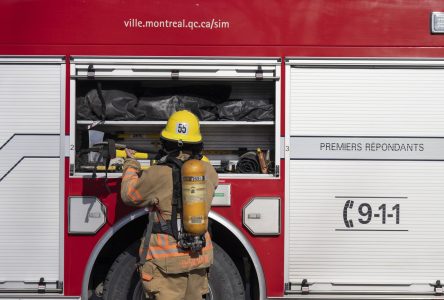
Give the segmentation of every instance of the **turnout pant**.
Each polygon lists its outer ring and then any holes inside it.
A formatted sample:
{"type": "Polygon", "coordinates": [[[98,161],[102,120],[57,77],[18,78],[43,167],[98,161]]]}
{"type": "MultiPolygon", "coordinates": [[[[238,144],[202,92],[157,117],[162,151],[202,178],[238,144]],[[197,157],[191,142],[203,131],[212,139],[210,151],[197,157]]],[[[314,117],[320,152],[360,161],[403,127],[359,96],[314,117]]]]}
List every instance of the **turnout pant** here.
{"type": "Polygon", "coordinates": [[[189,272],[177,274],[167,274],[163,272],[155,265],[148,260],[141,269],[140,272],[144,290],[148,299],[165,300],[202,300],[202,297],[209,292],[207,269],[200,269],[192,270],[189,272]]]}

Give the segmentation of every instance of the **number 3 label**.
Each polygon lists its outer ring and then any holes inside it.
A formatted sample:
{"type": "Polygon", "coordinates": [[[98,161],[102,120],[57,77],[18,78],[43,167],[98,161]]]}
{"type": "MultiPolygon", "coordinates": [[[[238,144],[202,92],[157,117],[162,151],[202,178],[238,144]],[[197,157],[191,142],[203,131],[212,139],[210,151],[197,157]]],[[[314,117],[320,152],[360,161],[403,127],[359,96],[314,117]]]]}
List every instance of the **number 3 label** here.
{"type": "Polygon", "coordinates": [[[186,123],[177,123],[176,126],[176,133],[181,134],[188,134],[188,124],[186,123]]]}

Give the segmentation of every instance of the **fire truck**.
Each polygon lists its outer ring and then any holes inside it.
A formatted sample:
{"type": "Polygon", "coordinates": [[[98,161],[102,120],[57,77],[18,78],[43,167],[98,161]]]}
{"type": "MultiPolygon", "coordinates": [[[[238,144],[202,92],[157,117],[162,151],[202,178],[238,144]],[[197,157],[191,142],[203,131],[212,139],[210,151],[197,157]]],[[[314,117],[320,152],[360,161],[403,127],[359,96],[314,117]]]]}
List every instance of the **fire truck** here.
{"type": "Polygon", "coordinates": [[[29,1],[9,0],[0,2],[0,299],[111,299],[114,294],[123,299],[143,299],[141,284],[135,271],[140,240],[147,223],[148,208],[136,209],[123,205],[120,195],[122,152],[125,147],[145,153],[139,160],[146,169],[155,163],[160,133],[171,111],[186,108],[200,115],[205,154],[219,173],[219,184],[213,200],[209,229],[214,242],[215,262],[210,271],[210,299],[443,299],[444,267],[444,125],[444,3],[440,1],[327,0],[237,1],[155,1],[139,0],[29,1]]]}

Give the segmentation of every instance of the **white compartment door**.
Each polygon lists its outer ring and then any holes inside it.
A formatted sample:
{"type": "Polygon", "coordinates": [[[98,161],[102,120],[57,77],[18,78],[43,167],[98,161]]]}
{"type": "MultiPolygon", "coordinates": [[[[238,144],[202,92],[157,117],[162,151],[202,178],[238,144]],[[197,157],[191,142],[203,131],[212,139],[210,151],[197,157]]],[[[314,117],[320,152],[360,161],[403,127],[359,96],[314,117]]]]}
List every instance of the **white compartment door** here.
{"type": "Polygon", "coordinates": [[[20,290],[24,288],[35,288],[40,278],[44,278],[48,289],[52,287],[51,284],[62,279],[61,266],[61,238],[63,231],[61,224],[63,185],[61,148],[62,120],[61,111],[64,99],[65,66],[62,59],[36,58],[0,58],[0,293],[4,290],[20,290]]]}
{"type": "Polygon", "coordinates": [[[289,90],[287,112],[289,125],[286,140],[291,149],[287,159],[288,172],[287,180],[286,277],[293,291],[300,290],[302,281],[306,279],[309,285],[309,293],[340,293],[433,294],[437,280],[444,281],[444,182],[444,72],[442,61],[432,67],[420,61],[389,61],[375,62],[369,61],[292,61],[287,68],[290,77],[287,82],[289,90]]]}

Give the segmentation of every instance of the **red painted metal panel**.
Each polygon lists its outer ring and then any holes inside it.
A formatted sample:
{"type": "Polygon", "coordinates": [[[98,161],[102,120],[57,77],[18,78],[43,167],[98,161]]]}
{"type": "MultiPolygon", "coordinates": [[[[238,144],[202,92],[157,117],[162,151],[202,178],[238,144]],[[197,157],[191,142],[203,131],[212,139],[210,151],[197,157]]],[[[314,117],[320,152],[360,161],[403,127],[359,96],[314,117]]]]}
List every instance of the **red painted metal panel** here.
{"type": "MultiPolygon", "coordinates": [[[[275,237],[254,237],[242,226],[242,208],[251,198],[261,196],[278,196],[283,198],[283,185],[282,181],[257,180],[248,180],[244,181],[234,180],[225,180],[222,182],[228,182],[232,185],[233,205],[228,208],[215,208],[214,210],[229,220],[239,228],[244,234],[257,251],[259,256],[267,278],[267,289],[270,295],[282,295],[283,273],[283,245],[284,239],[283,235],[275,237]]],[[[80,294],[84,270],[90,254],[103,233],[105,233],[115,221],[127,214],[131,210],[123,204],[118,195],[120,186],[118,180],[109,180],[108,183],[112,191],[109,195],[104,186],[103,180],[89,180],[74,179],[69,180],[70,186],[69,195],[79,195],[98,196],[106,206],[108,213],[108,223],[101,229],[97,235],[91,236],[78,236],[65,234],[65,295],[76,295],[80,294]]]]}
{"type": "Polygon", "coordinates": [[[235,0],[209,1],[186,0],[180,1],[149,1],[141,0],[79,1],[59,0],[31,1],[7,0],[0,4],[0,44],[69,45],[218,45],[280,46],[284,45],[307,46],[404,46],[412,47],[421,46],[443,46],[444,36],[430,34],[430,11],[444,11],[444,2],[437,0],[422,1],[410,0],[363,0],[359,1],[341,0],[293,0],[267,1],[261,0],[239,1],[235,0]],[[138,24],[140,20],[140,26],[151,26],[145,22],[151,20],[156,28],[130,26],[138,24]],[[194,27],[208,25],[213,29],[194,27]],[[189,28],[178,27],[181,22],[189,28]]]}
{"type": "MultiPolygon", "coordinates": [[[[273,237],[254,237],[242,224],[242,207],[254,197],[279,196],[283,201],[283,180],[221,180],[221,183],[231,183],[232,207],[217,207],[213,209],[238,227],[254,247],[258,254],[267,279],[267,290],[270,295],[282,295],[283,289],[283,273],[284,235],[273,237]]],[[[107,180],[111,191],[110,195],[105,187],[103,179],[90,180],[74,179],[68,179],[66,184],[70,184],[68,195],[85,195],[98,197],[107,206],[107,224],[94,236],[78,236],[65,234],[65,295],[80,295],[85,266],[95,245],[103,234],[119,219],[129,213],[131,209],[123,204],[120,198],[120,180],[114,179],[107,180]]],[[[284,208],[282,204],[282,215],[284,215],[284,208]]]]}

